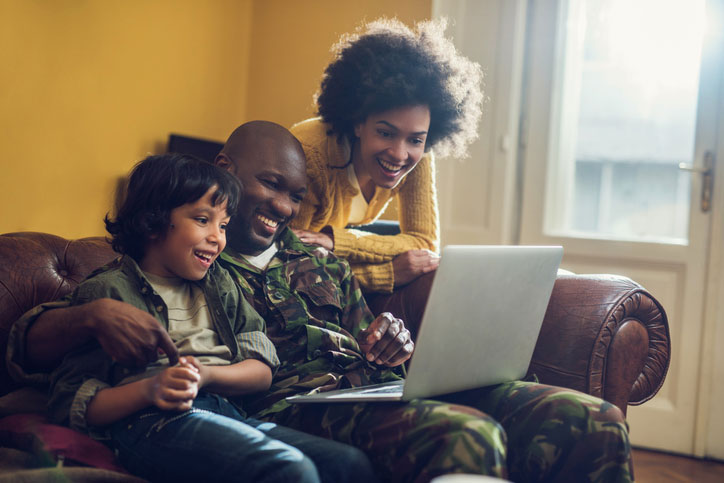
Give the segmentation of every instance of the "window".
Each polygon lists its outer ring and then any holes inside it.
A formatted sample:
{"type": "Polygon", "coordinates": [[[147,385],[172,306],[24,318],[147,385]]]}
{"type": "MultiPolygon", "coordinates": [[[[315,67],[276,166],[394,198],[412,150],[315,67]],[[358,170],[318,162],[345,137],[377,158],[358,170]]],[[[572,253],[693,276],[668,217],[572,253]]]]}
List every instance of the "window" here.
{"type": "Polygon", "coordinates": [[[559,35],[556,107],[554,111],[554,154],[557,185],[546,205],[545,227],[548,234],[676,243],[687,243],[691,174],[678,168],[679,163],[693,164],[700,60],[705,27],[704,0],[569,0],[563,4],[559,35]]]}

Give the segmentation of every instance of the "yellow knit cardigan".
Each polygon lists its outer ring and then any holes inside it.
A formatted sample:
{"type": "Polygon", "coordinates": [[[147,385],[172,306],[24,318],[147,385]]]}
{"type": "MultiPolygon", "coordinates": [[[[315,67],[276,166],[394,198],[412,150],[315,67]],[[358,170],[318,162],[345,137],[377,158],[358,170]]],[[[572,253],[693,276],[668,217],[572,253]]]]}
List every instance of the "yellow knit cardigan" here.
{"type": "Polygon", "coordinates": [[[313,118],[294,125],[290,130],[301,141],[307,160],[308,192],[301,205],[298,215],[291,223],[292,227],[317,231],[329,226],[333,232],[335,254],[348,260],[363,289],[368,292],[392,293],[394,286],[394,278],[391,260],[397,255],[412,249],[429,249],[437,252],[439,248],[439,218],[434,173],[434,160],[431,153],[426,154],[414,169],[405,176],[394,189],[385,189],[377,187],[361,225],[372,222],[380,216],[393,198],[397,200],[401,234],[397,235],[376,235],[353,229],[347,229],[352,200],[359,190],[350,184],[346,169],[338,169],[347,163],[349,155],[349,146],[346,140],[339,141],[336,136],[327,134],[329,127],[318,118],[313,118]]]}

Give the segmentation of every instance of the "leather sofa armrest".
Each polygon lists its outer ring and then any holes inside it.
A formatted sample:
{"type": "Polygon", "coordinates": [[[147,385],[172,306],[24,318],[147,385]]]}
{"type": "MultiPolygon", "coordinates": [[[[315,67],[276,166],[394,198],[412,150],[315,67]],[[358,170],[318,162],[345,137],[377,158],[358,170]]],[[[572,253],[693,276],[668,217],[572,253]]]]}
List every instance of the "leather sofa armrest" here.
{"type": "Polygon", "coordinates": [[[554,287],[528,373],[535,374],[542,383],[572,388],[604,399],[616,405],[625,413],[628,404],[638,405],[652,398],[662,386],[668,369],[671,351],[668,321],[664,310],[658,301],[639,284],[625,277],[613,275],[579,275],[567,273],[559,274],[554,287]]]}
{"type": "Polygon", "coordinates": [[[71,240],[47,233],[34,232],[0,233],[0,397],[20,386],[9,377],[6,366],[6,347],[11,325],[27,311],[39,304],[55,300],[70,292],[94,269],[114,259],[117,255],[103,237],[94,237],[71,240]]]}

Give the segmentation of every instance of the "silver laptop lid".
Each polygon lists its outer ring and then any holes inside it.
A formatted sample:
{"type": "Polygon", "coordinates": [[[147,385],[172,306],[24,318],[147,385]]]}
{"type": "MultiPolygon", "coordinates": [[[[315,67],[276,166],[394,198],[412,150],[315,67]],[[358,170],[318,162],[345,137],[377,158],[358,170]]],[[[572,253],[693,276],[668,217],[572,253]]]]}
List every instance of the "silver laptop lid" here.
{"type": "Polygon", "coordinates": [[[404,389],[404,399],[433,396],[522,378],[526,373],[542,323],[564,249],[559,246],[451,246],[442,249],[442,259],[431,289],[404,389]]]}

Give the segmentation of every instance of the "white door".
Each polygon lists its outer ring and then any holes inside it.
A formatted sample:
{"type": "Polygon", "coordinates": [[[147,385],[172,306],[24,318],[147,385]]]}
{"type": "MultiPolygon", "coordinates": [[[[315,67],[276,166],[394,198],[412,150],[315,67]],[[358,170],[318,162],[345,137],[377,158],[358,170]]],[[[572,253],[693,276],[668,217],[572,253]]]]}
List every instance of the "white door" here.
{"type": "Polygon", "coordinates": [[[452,37],[456,46],[464,55],[480,64],[485,72],[484,87],[486,101],[479,131],[479,139],[471,145],[468,159],[437,159],[437,182],[440,211],[442,244],[509,244],[515,241],[518,220],[516,175],[517,169],[517,147],[525,32],[525,0],[433,0],[433,16],[448,18],[446,33],[452,37]]]}
{"type": "Polygon", "coordinates": [[[628,408],[632,444],[688,454],[707,454],[707,448],[698,443],[706,437],[696,432],[700,391],[710,391],[700,379],[705,295],[711,222],[709,177],[700,172],[714,166],[722,113],[722,64],[724,53],[723,0],[537,0],[529,3],[528,43],[521,140],[523,183],[520,244],[559,244],[564,246],[563,267],[578,273],[615,273],[629,276],[651,291],[663,305],[669,318],[672,347],[671,365],[664,386],[656,397],[642,406],[628,408]]]}

